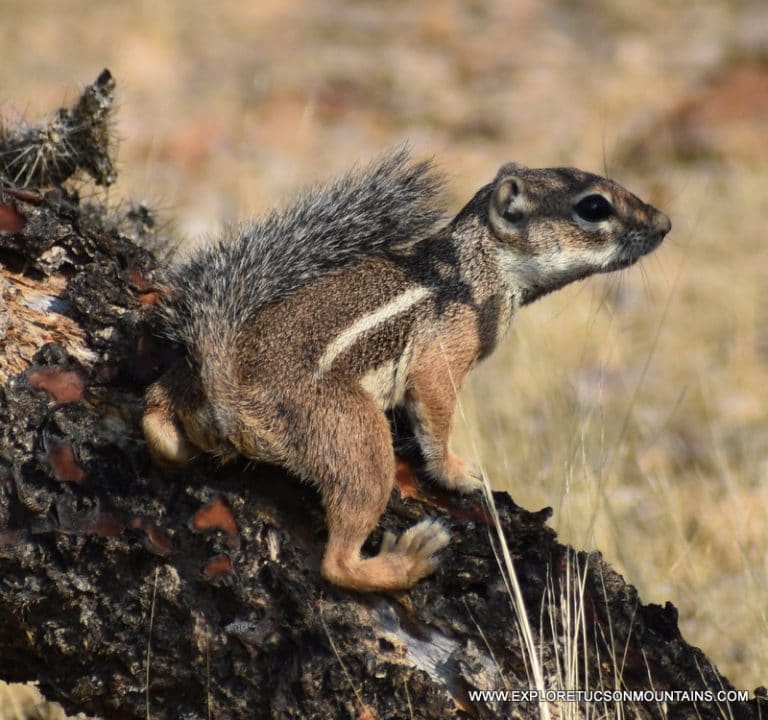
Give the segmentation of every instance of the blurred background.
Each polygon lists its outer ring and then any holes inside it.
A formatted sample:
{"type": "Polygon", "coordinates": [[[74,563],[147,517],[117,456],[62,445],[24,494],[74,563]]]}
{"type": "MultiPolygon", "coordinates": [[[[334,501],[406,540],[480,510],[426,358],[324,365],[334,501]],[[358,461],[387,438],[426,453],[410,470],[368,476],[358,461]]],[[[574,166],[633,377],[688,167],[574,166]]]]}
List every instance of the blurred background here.
{"type": "MultiPolygon", "coordinates": [[[[118,80],[119,181],[103,198],[145,200],[158,211],[171,237],[188,247],[223,227],[285,201],[298,187],[334,175],[405,139],[448,171],[451,208],[456,210],[509,159],[535,166],[572,165],[610,176],[671,215],[674,230],[657,253],[622,274],[593,278],[544,299],[521,312],[504,346],[474,374],[463,393],[456,448],[481,465],[493,484],[530,509],[551,505],[560,538],[582,549],[599,548],[649,602],[676,604],[683,632],[741,690],[768,683],[768,214],[768,7],[765,0],[636,1],[447,0],[436,2],[323,0],[185,1],[0,0],[0,113],[6,120],[35,119],[72,99],[107,66],[118,80]]],[[[0,689],[0,705],[12,712],[5,689],[0,689]]]]}

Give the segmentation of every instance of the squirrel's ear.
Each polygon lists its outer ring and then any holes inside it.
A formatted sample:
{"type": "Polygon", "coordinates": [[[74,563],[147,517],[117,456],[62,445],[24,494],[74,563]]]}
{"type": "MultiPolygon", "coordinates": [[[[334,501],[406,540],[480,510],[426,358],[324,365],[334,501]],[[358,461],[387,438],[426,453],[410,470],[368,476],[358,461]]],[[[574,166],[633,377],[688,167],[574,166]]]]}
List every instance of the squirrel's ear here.
{"type": "Polygon", "coordinates": [[[494,230],[499,233],[504,234],[522,224],[525,218],[524,182],[520,176],[511,172],[499,173],[494,186],[489,211],[490,222],[494,230]]]}

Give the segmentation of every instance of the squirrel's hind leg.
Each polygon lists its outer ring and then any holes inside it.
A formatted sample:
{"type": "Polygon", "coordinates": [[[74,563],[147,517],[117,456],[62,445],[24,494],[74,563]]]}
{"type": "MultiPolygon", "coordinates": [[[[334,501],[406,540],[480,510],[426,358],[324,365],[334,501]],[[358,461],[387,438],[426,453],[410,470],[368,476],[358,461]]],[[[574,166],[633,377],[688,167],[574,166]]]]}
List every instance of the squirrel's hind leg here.
{"type": "Polygon", "coordinates": [[[434,555],[449,542],[448,533],[438,521],[425,521],[409,529],[397,540],[390,534],[386,535],[379,554],[369,558],[361,557],[361,547],[376,526],[385,509],[394,485],[395,465],[390,428],[386,415],[362,389],[337,386],[315,387],[313,407],[305,423],[294,424],[291,433],[297,433],[293,447],[300,449],[293,469],[316,483],[320,490],[326,512],[328,539],[321,570],[324,578],[335,584],[360,591],[407,589],[436,569],[437,561],[434,555]]]}

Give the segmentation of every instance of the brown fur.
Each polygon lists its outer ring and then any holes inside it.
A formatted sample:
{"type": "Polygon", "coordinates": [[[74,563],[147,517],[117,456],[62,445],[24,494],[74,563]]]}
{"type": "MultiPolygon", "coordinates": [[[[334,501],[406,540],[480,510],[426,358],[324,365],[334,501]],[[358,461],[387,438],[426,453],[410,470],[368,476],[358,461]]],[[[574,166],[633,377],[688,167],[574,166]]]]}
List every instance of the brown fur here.
{"type": "Polygon", "coordinates": [[[481,488],[481,481],[471,476],[466,463],[449,450],[449,439],[457,395],[465,376],[480,354],[480,339],[477,332],[476,313],[466,308],[460,308],[451,322],[440,325],[430,340],[421,347],[412,367],[410,387],[406,394],[405,404],[414,427],[414,431],[427,461],[427,469],[433,478],[448,489],[466,492],[481,488]]]}
{"type": "Polygon", "coordinates": [[[612,182],[572,169],[532,170],[512,165],[503,167],[495,183],[482,189],[450,226],[434,236],[310,280],[292,294],[259,308],[238,333],[220,334],[226,341],[202,337],[203,356],[182,360],[147,391],[144,427],[150,451],[160,462],[185,463],[200,450],[226,457],[234,453],[279,464],[320,487],[327,518],[328,542],[322,564],[322,575],[332,582],[361,591],[405,589],[436,568],[435,553],[449,541],[440,522],[424,521],[397,538],[387,535],[377,556],[362,559],[360,549],[386,507],[396,473],[387,411],[398,405],[406,409],[433,480],[450,490],[469,492],[483,485],[448,447],[458,390],[471,367],[495,348],[518,306],[575,279],[629,264],[657,245],[670,226],[666,217],[612,182]],[[589,193],[603,194],[611,201],[611,216],[594,222],[576,216],[576,202],[589,193]]]}

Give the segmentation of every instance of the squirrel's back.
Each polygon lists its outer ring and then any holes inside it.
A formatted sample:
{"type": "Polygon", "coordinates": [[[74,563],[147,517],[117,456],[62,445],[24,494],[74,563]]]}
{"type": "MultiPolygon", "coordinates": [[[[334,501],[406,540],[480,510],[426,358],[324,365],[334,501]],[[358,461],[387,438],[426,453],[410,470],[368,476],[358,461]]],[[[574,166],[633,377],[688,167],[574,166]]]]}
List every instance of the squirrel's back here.
{"type": "Polygon", "coordinates": [[[324,275],[336,272],[366,257],[385,256],[396,246],[422,239],[430,235],[444,215],[444,208],[439,198],[443,180],[428,161],[414,162],[405,146],[381,156],[364,169],[355,169],[335,181],[306,190],[284,209],[273,211],[234,238],[223,239],[199,250],[183,263],[167,271],[165,281],[169,291],[161,308],[165,335],[186,348],[190,358],[199,359],[212,347],[226,347],[230,339],[237,336],[261,308],[294,292],[306,283],[324,275]]]}

